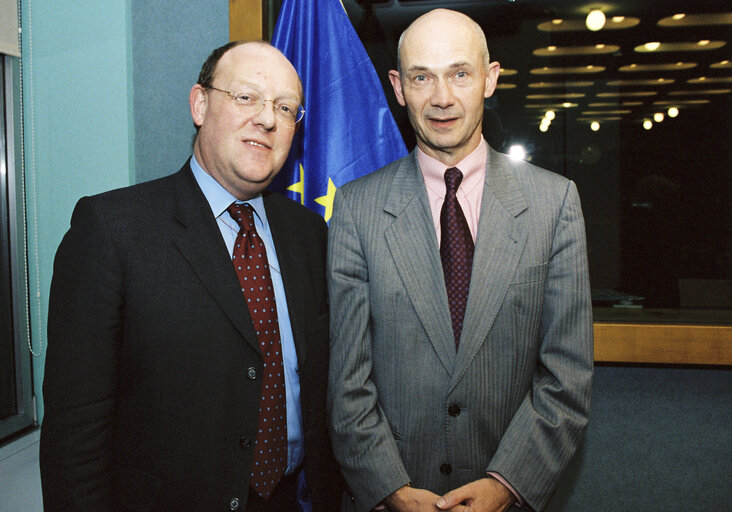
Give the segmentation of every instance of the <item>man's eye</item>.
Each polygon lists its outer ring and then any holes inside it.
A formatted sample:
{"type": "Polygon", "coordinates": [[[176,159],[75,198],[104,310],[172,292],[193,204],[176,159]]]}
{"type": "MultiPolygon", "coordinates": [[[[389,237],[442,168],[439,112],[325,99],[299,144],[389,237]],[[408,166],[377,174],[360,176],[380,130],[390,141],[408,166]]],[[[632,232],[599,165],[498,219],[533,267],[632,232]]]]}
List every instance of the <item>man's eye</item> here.
{"type": "Polygon", "coordinates": [[[244,93],[236,96],[236,100],[238,103],[246,105],[255,103],[257,99],[254,95],[246,93],[244,93]]]}
{"type": "Polygon", "coordinates": [[[464,71],[459,71],[455,76],[460,79],[465,78],[468,76],[466,72],[464,71]]]}
{"type": "Polygon", "coordinates": [[[415,77],[414,80],[418,82],[423,82],[427,80],[427,77],[423,75],[419,75],[415,77]]]}
{"type": "Polygon", "coordinates": [[[280,104],[278,107],[280,110],[284,112],[289,114],[294,112],[295,110],[295,108],[289,105],[285,104],[280,104]]]}

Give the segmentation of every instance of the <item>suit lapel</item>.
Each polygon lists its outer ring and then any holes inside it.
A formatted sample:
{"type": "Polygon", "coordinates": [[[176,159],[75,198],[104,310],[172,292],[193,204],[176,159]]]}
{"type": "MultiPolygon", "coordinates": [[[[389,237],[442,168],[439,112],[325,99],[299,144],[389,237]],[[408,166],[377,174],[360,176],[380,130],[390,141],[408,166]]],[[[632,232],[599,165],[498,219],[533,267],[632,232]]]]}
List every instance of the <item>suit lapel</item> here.
{"type": "Polygon", "coordinates": [[[292,331],[299,367],[304,367],[306,352],[305,319],[303,307],[307,298],[300,295],[307,289],[307,284],[302,282],[303,270],[302,265],[299,261],[298,250],[294,241],[297,228],[296,219],[288,219],[280,209],[276,207],[269,194],[264,193],[264,201],[267,218],[274,243],[287,299],[287,304],[292,331]]]}
{"type": "Polygon", "coordinates": [[[507,157],[489,148],[489,153],[478,228],[470,288],[459,349],[451,386],[454,387],[460,379],[478,350],[485,341],[506,294],[512,278],[515,272],[528,235],[516,218],[521,213],[527,208],[527,204],[519,186],[511,171],[511,164],[507,157]]]}
{"type": "Polygon", "coordinates": [[[259,351],[259,345],[255,331],[229,255],[209,205],[197,184],[187,164],[176,176],[176,210],[174,214],[176,221],[173,227],[173,237],[174,243],[222,310],[251,346],[259,351]]]}
{"type": "Polygon", "coordinates": [[[415,310],[437,354],[448,373],[452,374],[456,354],[449,310],[438,246],[424,183],[419,171],[414,151],[408,158],[404,159],[396,172],[390,193],[383,210],[396,217],[394,221],[385,232],[386,241],[398,272],[400,276],[415,310]]]}

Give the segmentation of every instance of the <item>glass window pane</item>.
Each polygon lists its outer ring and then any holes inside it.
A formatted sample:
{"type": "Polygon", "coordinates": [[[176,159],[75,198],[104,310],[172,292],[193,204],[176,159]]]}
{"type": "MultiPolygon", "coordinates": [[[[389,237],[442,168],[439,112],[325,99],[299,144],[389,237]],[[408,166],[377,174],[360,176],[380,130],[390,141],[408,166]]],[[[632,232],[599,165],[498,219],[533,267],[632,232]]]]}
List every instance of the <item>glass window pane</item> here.
{"type": "Polygon", "coordinates": [[[491,59],[499,61],[502,69],[497,91],[486,103],[483,135],[494,148],[507,153],[512,145],[520,145],[531,162],[574,180],[580,192],[586,221],[595,319],[639,322],[732,324],[732,132],[728,127],[732,95],[732,10],[726,1],[664,3],[644,0],[607,8],[605,26],[597,32],[586,28],[587,3],[569,0],[562,2],[463,2],[363,3],[352,1],[343,2],[376,68],[408,147],[414,147],[415,138],[402,107],[396,103],[386,77],[389,69],[395,68],[397,40],[402,30],[420,14],[436,7],[454,7],[478,21],[486,33],[491,59]]]}

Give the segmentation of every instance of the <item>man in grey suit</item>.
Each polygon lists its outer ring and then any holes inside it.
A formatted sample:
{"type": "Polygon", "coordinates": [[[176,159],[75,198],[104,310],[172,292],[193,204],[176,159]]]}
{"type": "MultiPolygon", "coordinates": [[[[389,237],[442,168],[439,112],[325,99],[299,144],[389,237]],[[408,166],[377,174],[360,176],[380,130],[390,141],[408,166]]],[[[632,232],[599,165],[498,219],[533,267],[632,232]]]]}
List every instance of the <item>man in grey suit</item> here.
{"type": "Polygon", "coordinates": [[[495,90],[500,65],[489,60],[485,37],[479,26],[462,13],[439,9],[418,18],[401,36],[399,50],[399,70],[389,74],[398,102],[406,108],[418,142],[413,153],[338,189],[329,232],[328,272],[331,307],[331,351],[328,404],[334,451],[351,492],[344,499],[344,510],[439,511],[503,511],[513,506],[536,510],[544,508],[587,423],[593,362],[592,323],[583,218],[575,185],[569,180],[525,162],[514,161],[488,147],[481,134],[483,103],[495,90]]]}

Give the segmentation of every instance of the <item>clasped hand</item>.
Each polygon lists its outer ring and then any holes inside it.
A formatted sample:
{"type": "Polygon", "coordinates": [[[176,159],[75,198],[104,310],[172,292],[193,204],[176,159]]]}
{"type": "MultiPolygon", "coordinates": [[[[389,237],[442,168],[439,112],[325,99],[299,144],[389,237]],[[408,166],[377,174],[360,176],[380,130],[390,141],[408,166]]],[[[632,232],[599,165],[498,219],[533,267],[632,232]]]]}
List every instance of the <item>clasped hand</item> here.
{"type": "Polygon", "coordinates": [[[437,495],[427,490],[406,486],[397,490],[386,499],[386,504],[392,512],[438,512],[442,511],[457,512],[504,512],[513,503],[514,497],[508,489],[496,479],[485,477],[453,490],[442,496],[437,495]]]}

